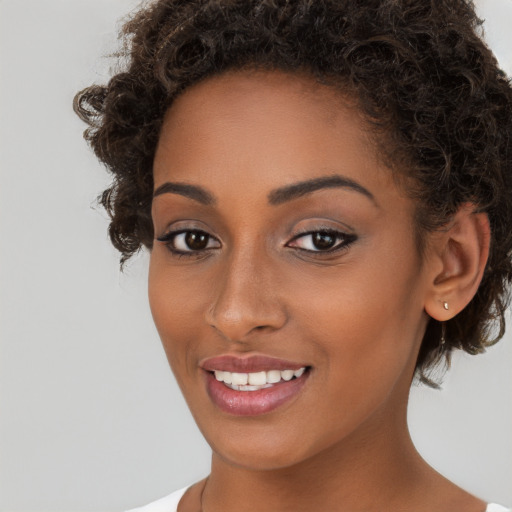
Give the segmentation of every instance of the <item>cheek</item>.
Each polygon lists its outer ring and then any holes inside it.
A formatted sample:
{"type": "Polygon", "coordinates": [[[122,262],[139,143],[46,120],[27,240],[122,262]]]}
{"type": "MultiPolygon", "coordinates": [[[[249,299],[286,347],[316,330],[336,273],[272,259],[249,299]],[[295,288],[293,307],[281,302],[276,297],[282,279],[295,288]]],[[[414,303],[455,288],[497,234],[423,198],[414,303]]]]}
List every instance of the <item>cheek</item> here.
{"type": "MultiPolygon", "coordinates": [[[[315,322],[300,326],[304,338],[309,338],[310,343],[316,345],[315,353],[322,355],[315,377],[317,388],[322,390],[321,400],[316,394],[314,406],[322,419],[325,436],[317,440],[321,449],[347,435],[371,418],[385,417],[389,405],[398,403],[406,396],[413,370],[415,355],[415,345],[412,341],[406,342],[399,338],[404,326],[394,322],[390,324],[386,321],[395,317],[390,309],[383,306],[381,302],[366,299],[363,304],[348,300],[337,304],[342,308],[336,308],[331,304],[330,308],[318,308],[319,304],[310,303],[311,317],[315,316],[315,322]]],[[[313,423],[309,434],[314,437],[319,424],[313,423]]]]}
{"type": "Polygon", "coordinates": [[[418,266],[415,258],[401,258],[393,253],[379,261],[373,260],[367,264],[362,259],[320,279],[310,279],[303,274],[305,282],[287,293],[294,298],[294,317],[299,324],[297,331],[306,333],[322,355],[329,374],[343,389],[355,382],[369,390],[379,382],[383,387],[387,381],[389,386],[405,370],[411,372],[410,362],[415,356],[425,325],[418,266]]]}
{"type": "Polygon", "coordinates": [[[160,337],[169,362],[179,382],[180,376],[190,365],[186,355],[191,353],[190,348],[199,339],[195,330],[201,314],[201,306],[200,295],[195,289],[193,283],[183,281],[183,273],[170,272],[162,251],[153,251],[150,261],[148,287],[148,294],[150,307],[154,322],[160,337]]]}
{"type": "Polygon", "coordinates": [[[310,304],[311,309],[317,312],[315,322],[308,326],[311,334],[311,338],[324,355],[325,371],[320,377],[337,384],[331,387],[334,392],[346,397],[350,402],[384,391],[401,373],[406,366],[414,344],[404,342],[400,335],[404,329],[400,322],[391,321],[394,316],[390,308],[370,298],[358,303],[354,297],[346,296],[347,300],[337,304],[338,309],[329,304],[329,308],[315,308],[316,304],[310,304]]]}

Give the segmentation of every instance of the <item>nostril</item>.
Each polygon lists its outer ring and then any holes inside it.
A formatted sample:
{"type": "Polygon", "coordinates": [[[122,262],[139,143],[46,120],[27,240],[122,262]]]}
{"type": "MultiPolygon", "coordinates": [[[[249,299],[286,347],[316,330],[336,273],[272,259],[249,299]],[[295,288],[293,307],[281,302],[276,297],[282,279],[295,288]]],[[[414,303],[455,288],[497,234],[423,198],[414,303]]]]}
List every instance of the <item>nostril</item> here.
{"type": "Polygon", "coordinates": [[[205,316],[206,322],[226,340],[230,342],[246,342],[252,333],[258,336],[281,328],[286,322],[287,316],[281,304],[268,300],[243,297],[225,291],[218,299],[207,308],[205,316]]]}

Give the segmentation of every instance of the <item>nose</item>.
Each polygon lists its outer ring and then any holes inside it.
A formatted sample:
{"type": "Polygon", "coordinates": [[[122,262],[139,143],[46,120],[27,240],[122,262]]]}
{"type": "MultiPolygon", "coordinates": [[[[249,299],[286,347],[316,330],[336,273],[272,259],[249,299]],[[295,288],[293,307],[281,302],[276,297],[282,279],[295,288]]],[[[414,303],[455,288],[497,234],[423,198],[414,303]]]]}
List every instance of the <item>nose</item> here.
{"type": "Polygon", "coordinates": [[[241,343],[250,341],[255,332],[272,332],[281,328],[287,322],[287,315],[284,306],[278,296],[279,283],[275,279],[276,275],[271,264],[264,256],[256,254],[247,249],[231,255],[218,270],[218,278],[214,284],[214,299],[206,313],[206,321],[228,341],[241,343]]]}

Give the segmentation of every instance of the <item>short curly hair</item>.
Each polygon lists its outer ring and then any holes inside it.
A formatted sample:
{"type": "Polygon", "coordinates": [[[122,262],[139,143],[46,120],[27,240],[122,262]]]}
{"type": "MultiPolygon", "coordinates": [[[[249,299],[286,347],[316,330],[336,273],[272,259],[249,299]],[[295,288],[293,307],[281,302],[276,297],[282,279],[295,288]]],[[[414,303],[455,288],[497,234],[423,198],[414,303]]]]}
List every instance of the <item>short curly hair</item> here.
{"type": "Polygon", "coordinates": [[[470,201],[489,216],[492,240],[488,263],[479,289],[467,308],[443,325],[430,319],[415,366],[420,379],[433,386],[431,371],[457,347],[475,355],[502,337],[512,272],[512,90],[510,82],[481,38],[481,23],[470,0],[158,0],[144,4],[122,28],[124,70],[114,75],[106,86],[94,85],[76,94],[74,109],[89,126],[83,135],[113,176],[113,183],[99,198],[112,219],[108,231],[113,244],[121,253],[121,264],[143,246],[152,248],[153,230],[150,214],[153,188],[152,165],[164,114],[176,97],[185,89],[205,78],[228,71],[255,68],[309,74],[314,80],[338,88],[355,99],[372,132],[379,154],[396,176],[407,177],[407,192],[417,203],[417,229],[421,246],[422,234],[445,226],[460,206],[470,201]]]}

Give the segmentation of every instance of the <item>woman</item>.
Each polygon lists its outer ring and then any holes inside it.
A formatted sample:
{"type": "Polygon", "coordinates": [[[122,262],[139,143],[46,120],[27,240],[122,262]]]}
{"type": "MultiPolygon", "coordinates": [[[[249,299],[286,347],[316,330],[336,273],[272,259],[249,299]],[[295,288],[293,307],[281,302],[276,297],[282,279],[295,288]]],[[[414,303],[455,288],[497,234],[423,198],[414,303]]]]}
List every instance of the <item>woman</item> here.
{"type": "Polygon", "coordinates": [[[435,385],[431,372],[457,348],[476,354],[502,336],[512,269],[510,260],[512,217],[512,88],[476,32],[479,23],[470,4],[458,0],[422,2],[378,0],[363,3],[339,1],[160,1],[148,4],[124,26],[128,60],[126,71],[116,74],[107,86],[93,86],[76,95],[76,111],[91,127],[85,134],[98,156],[114,174],[114,183],[101,198],[111,216],[110,237],[125,261],[143,246],[151,250],[149,288],[150,306],[170,364],[195,419],[213,451],[210,477],[142,509],[215,512],[236,510],[307,511],[493,511],[506,509],[478,499],[435,472],[417,453],[408,434],[406,418],[408,390],[415,375],[427,384],[435,385]]]}

